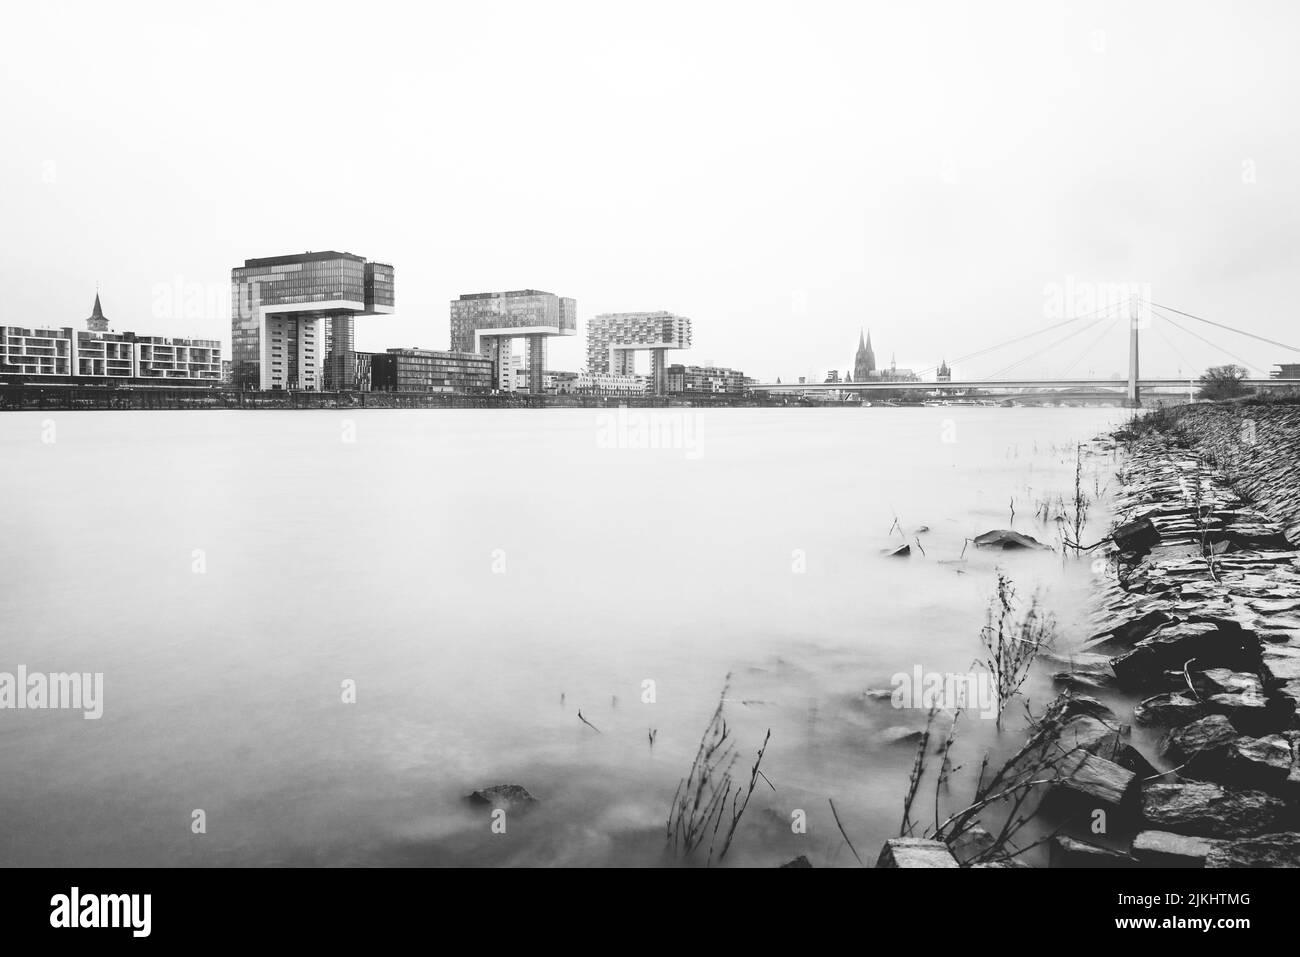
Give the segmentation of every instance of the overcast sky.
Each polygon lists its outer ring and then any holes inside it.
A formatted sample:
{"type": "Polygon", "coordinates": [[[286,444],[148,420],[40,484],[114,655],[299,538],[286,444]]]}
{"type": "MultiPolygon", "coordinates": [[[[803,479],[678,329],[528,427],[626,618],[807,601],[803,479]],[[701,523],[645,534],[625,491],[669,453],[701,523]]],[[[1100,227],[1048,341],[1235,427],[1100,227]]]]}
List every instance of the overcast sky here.
{"type": "MultiPolygon", "coordinates": [[[[604,312],[666,309],[693,318],[695,348],[672,359],[730,365],[765,380],[850,368],[860,328],[870,328],[879,360],[922,369],[1057,322],[1065,309],[1132,282],[1162,304],[1300,345],[1293,289],[1300,257],[1300,15],[1293,3],[674,3],[542,3],[209,3],[203,13],[175,3],[28,3],[7,8],[0,88],[0,275],[6,324],[81,325],[98,286],[115,329],[229,339],[229,270],[246,258],[334,248],[395,264],[397,314],[358,321],[358,347],[448,347],[448,300],[464,292],[535,287],[578,299],[579,336],[552,347],[551,368],[580,369],[586,318],[604,312]]],[[[1108,374],[1125,369],[1126,329],[1102,323],[1014,369],[1023,375],[1108,374]]],[[[1142,347],[1146,374],[1186,374],[1229,358],[1157,318],[1142,347]]],[[[1084,322],[956,366],[957,376],[988,376],[1065,336],[1084,322]]],[[[1260,368],[1300,356],[1180,318],[1180,322],[1260,368]]]]}

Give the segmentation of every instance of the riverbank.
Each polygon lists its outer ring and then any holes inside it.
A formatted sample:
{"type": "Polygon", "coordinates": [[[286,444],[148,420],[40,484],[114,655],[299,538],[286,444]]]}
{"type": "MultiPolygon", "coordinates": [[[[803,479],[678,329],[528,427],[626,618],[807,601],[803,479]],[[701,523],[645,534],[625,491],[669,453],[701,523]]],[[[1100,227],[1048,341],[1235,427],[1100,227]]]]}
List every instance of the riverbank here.
{"type": "MultiPolygon", "coordinates": [[[[1092,637],[1058,661],[1065,667],[1052,677],[1062,694],[1031,729],[1031,738],[1047,725],[1058,740],[1057,759],[1039,764],[1051,781],[1038,813],[1050,845],[1052,866],[1300,867],[1300,551],[1300,406],[1275,404],[1214,404],[1160,410],[1137,419],[1114,434],[1121,463],[1112,538],[1092,551],[1098,580],[1092,637]]],[[[971,866],[959,842],[895,840],[883,847],[878,866],[971,866]]]]}
{"type": "MultiPolygon", "coordinates": [[[[1098,592],[1104,626],[1083,651],[1075,676],[1138,698],[1129,710],[1119,709],[1121,733],[1129,727],[1127,761],[1091,757],[1091,772],[1118,784],[1108,847],[1058,842],[1063,864],[1092,860],[1111,866],[1133,865],[1227,867],[1300,865],[1300,738],[1296,714],[1300,699],[1300,552],[1300,406],[1190,405],[1153,414],[1116,433],[1125,450],[1109,576],[1098,592]]],[[[1113,729],[1089,729],[1100,737],[1113,729]]]]}

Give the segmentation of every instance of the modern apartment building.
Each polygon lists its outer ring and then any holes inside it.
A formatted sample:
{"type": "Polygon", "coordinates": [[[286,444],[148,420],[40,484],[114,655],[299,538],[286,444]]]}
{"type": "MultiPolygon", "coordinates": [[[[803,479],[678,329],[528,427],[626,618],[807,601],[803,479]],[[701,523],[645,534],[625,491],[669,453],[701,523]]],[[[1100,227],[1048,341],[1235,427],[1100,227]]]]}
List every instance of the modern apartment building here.
{"type": "Polygon", "coordinates": [[[635,353],[642,350],[651,352],[651,383],[654,394],[663,394],[668,390],[665,351],[690,348],[691,342],[691,319],[667,312],[659,311],[601,314],[589,321],[587,331],[587,371],[593,374],[608,373],[623,375],[635,375],[635,353]]]}
{"type": "Polygon", "coordinates": [[[269,390],[319,390],[331,387],[346,389],[357,381],[354,317],[394,312],[394,267],[344,252],[329,251],[246,260],[243,266],[232,269],[232,345],[233,379],[235,388],[269,390]],[[327,321],[330,341],[328,355],[325,346],[327,321]]]}
{"type": "Polygon", "coordinates": [[[493,388],[510,390],[513,376],[512,352],[514,340],[525,339],[525,367],[528,372],[528,392],[539,393],[543,392],[547,337],[576,335],[576,301],[539,290],[526,289],[513,291],[465,294],[450,302],[450,346],[453,351],[477,353],[488,357],[493,363],[493,388]]]}
{"type": "MultiPolygon", "coordinates": [[[[741,395],[746,391],[746,378],[741,371],[727,368],[707,366],[690,366],[675,364],[668,367],[667,374],[668,392],[678,394],[683,393],[741,395]]],[[[834,381],[838,381],[837,373],[834,381]]]]}
{"type": "Polygon", "coordinates": [[[81,331],[68,327],[57,329],[37,329],[0,325],[0,381],[60,384],[116,384],[143,386],[197,386],[218,387],[221,383],[221,356],[219,341],[135,335],[129,332],[117,333],[81,331]]]}
{"type": "Polygon", "coordinates": [[[476,353],[428,350],[413,348],[393,348],[384,353],[368,354],[372,391],[400,392],[486,392],[491,390],[493,369],[491,358],[476,353]]]}

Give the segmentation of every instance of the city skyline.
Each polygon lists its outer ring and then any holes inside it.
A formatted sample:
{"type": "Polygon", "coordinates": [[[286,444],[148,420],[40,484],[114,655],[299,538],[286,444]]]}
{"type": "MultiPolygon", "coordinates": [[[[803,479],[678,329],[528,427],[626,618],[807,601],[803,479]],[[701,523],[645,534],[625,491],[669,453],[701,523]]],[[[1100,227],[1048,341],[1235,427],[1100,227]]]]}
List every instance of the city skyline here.
{"type": "MultiPolygon", "coordinates": [[[[148,6],[139,32],[117,36],[107,85],[98,43],[116,18],[111,12],[78,5],[74,19],[36,8],[17,11],[15,31],[34,38],[8,60],[2,94],[12,147],[0,161],[0,211],[10,223],[0,273],[14,323],[53,327],[84,313],[85,290],[98,282],[118,325],[161,335],[229,339],[224,270],[250,253],[329,248],[376,249],[404,270],[403,298],[394,316],[357,332],[362,350],[399,342],[446,349],[445,303],[467,289],[559,288],[582,302],[582,318],[646,303],[700,320],[695,350],[765,379],[844,368],[843,332],[866,324],[898,348],[898,365],[920,368],[978,350],[988,337],[1047,325],[1054,292],[1142,282],[1194,312],[1285,340],[1300,196],[1290,172],[1300,166],[1300,137],[1269,118],[1294,114],[1298,92],[1285,78],[1285,28],[1298,14],[1280,5],[1266,22],[1215,12],[1171,27],[1168,5],[1124,13],[1114,6],[1018,5],[978,13],[952,5],[940,17],[909,10],[829,8],[797,18],[747,18],[724,6],[703,13],[686,36],[656,22],[630,52],[597,7],[503,8],[489,21],[501,47],[499,67],[467,100],[440,96],[473,68],[472,50],[454,47],[436,61],[417,55],[418,37],[488,29],[483,11],[394,12],[347,40],[357,76],[330,98],[315,98],[295,83],[307,49],[341,52],[343,40],[326,27],[261,10],[268,29],[248,38],[239,15],[189,14],[148,6]],[[302,135],[355,107],[396,132],[387,144],[312,155],[253,147],[302,135]],[[526,163],[504,148],[499,120],[522,105],[538,128],[570,130],[555,149],[532,150],[526,163]],[[236,42],[266,64],[256,79],[209,69],[236,42]],[[295,109],[245,112],[232,128],[230,104],[279,93],[295,109]],[[522,68],[537,41],[560,44],[553,65],[535,77],[522,68]],[[1207,110],[1224,123],[1213,144],[1202,142],[1194,116],[1207,110]],[[303,32],[303,46],[285,49],[269,39],[286,30],[303,32]],[[671,151],[630,148],[659,138],[685,147],[671,151]],[[184,98],[155,79],[185,75],[184,98]],[[198,288],[194,309],[166,291],[198,288]],[[666,57],[678,67],[667,77],[648,67],[666,57]],[[1154,81],[1176,73],[1190,78],[1178,89],[1154,81]],[[509,216],[546,227],[502,229],[509,216]],[[729,77],[752,77],[738,92],[729,77]]],[[[576,341],[554,342],[553,366],[579,369],[583,326],[576,341]]],[[[1124,336],[1115,335],[1096,373],[1123,370],[1124,336]]],[[[1210,348],[1190,343],[1181,369],[1211,365],[1210,348]]],[[[1239,352],[1264,368],[1282,358],[1245,342],[1239,352]]],[[[1181,360],[1152,355],[1153,371],[1174,374],[1181,360]]]]}

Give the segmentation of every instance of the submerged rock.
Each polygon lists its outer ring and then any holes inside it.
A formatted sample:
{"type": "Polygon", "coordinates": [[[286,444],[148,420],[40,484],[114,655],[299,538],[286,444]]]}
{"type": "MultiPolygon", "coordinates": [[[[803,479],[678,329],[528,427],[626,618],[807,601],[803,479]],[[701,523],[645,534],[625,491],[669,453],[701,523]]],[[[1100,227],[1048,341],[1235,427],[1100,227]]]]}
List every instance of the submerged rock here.
{"type": "Polygon", "coordinates": [[[909,557],[911,552],[910,545],[905,544],[893,549],[886,548],[883,553],[888,557],[909,557]]]}
{"type": "Polygon", "coordinates": [[[1030,536],[1024,535],[1012,530],[1000,529],[989,531],[977,536],[973,540],[977,547],[998,548],[1004,550],[1027,549],[1051,549],[1030,536]]]}
{"type": "Polygon", "coordinates": [[[778,866],[782,869],[791,868],[812,868],[813,866],[809,861],[805,855],[800,855],[793,860],[778,866]]]}
{"type": "Polygon", "coordinates": [[[892,726],[881,731],[879,735],[881,742],[887,744],[913,744],[919,742],[924,734],[921,730],[909,728],[904,726],[892,726]]]}
{"type": "Polygon", "coordinates": [[[539,802],[522,786],[511,784],[502,784],[474,791],[465,799],[472,803],[510,810],[520,810],[534,806],[539,802]]]}

